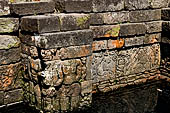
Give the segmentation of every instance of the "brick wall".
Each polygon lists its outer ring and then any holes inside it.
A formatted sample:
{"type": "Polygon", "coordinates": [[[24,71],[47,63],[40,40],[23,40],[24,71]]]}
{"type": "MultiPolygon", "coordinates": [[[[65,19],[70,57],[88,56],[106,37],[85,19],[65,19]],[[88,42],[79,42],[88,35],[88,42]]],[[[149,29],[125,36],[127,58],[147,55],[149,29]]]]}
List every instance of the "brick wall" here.
{"type": "MultiPolygon", "coordinates": [[[[169,74],[169,26],[169,7],[168,9],[169,0],[140,0],[80,0],[76,1],[72,0],[55,0],[51,1],[31,2],[9,1],[0,1],[0,71],[1,75],[0,82],[0,106],[6,106],[23,101],[38,109],[47,112],[60,111],[75,111],[78,109],[83,109],[101,101],[96,101],[97,97],[91,96],[115,91],[123,87],[134,86],[148,83],[162,79],[168,80],[169,74]]],[[[157,92],[155,86],[149,86],[145,92],[150,92],[150,87],[154,90],[145,97],[150,97],[157,98],[157,92]]],[[[147,100],[152,106],[146,107],[145,111],[155,108],[156,101],[151,100],[147,100]]],[[[137,112],[143,112],[141,109],[137,112]]],[[[135,110],[135,108],[130,110],[135,110]]]]}

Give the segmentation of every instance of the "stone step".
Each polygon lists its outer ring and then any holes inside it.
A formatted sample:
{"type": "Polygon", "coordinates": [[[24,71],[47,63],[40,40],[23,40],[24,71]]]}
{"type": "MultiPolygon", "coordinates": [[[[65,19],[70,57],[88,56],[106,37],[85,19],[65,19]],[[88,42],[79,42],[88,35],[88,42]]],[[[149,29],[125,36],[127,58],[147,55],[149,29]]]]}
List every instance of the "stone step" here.
{"type": "Polygon", "coordinates": [[[30,16],[26,16],[21,19],[21,30],[24,31],[40,33],[52,32],[61,31],[68,31],[75,30],[88,29],[90,24],[89,23],[89,15],[85,14],[52,14],[50,15],[44,15],[30,16]]]}
{"type": "Polygon", "coordinates": [[[93,40],[93,34],[92,30],[85,29],[87,30],[80,30],[72,31],[62,32],[50,33],[46,33],[34,36],[28,35],[23,35],[21,32],[20,35],[21,42],[22,42],[28,45],[32,45],[38,47],[46,49],[54,49],[64,47],[74,46],[87,45],[91,45],[93,40]]]}
{"type": "Polygon", "coordinates": [[[48,2],[28,2],[14,3],[10,4],[10,13],[13,14],[21,16],[22,15],[33,15],[37,14],[46,13],[54,12],[55,8],[55,6],[54,2],[50,2],[52,1],[48,2]]]}

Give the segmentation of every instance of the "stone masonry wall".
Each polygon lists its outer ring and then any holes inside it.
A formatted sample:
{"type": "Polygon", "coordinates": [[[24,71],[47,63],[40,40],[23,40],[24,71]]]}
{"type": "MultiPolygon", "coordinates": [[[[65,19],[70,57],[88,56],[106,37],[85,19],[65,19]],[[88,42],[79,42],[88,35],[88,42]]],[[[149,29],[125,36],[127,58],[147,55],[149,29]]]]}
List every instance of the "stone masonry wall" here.
{"type": "MultiPolygon", "coordinates": [[[[64,112],[81,110],[93,106],[92,104],[99,103],[103,100],[97,101],[99,97],[104,97],[99,94],[109,94],[122,88],[132,86],[148,83],[153,80],[168,79],[169,75],[169,29],[170,9],[168,8],[169,0],[81,0],[34,0],[34,2],[26,0],[4,0],[0,2],[0,107],[8,106],[14,104],[19,103],[23,101],[43,112],[64,112]]],[[[150,104],[143,110],[137,112],[139,113],[146,112],[149,110],[153,110],[156,104],[157,94],[156,87],[154,86],[147,86],[146,92],[152,92],[147,94],[145,100],[150,104]],[[153,99],[148,98],[153,97],[153,99]]],[[[132,107],[126,109],[135,112],[135,107],[130,104],[126,104],[132,107]]],[[[101,109],[95,111],[101,113],[102,106],[101,109]]],[[[113,108],[115,100],[113,98],[113,108]]],[[[113,113],[118,113],[118,110],[113,113]]],[[[129,93],[133,96],[135,94],[129,93]]]]}

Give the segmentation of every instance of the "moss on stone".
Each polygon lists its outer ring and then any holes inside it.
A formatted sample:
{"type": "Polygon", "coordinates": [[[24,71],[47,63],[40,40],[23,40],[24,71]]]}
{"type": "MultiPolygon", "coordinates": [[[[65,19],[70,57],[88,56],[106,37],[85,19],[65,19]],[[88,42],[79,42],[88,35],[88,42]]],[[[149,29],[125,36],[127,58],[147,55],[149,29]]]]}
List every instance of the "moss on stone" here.
{"type": "Polygon", "coordinates": [[[89,16],[85,16],[77,18],[77,25],[80,27],[84,27],[86,23],[89,19],[89,16]]]}
{"type": "Polygon", "coordinates": [[[112,37],[118,37],[119,35],[120,30],[120,26],[116,26],[114,27],[110,30],[105,33],[105,35],[110,35],[112,37]]]}

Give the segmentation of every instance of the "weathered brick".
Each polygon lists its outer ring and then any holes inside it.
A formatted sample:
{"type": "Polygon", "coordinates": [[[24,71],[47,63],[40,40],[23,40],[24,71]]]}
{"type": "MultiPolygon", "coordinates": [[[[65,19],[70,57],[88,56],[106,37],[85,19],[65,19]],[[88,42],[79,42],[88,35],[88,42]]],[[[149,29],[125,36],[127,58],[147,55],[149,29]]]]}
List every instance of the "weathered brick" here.
{"type": "Polygon", "coordinates": [[[91,45],[84,45],[82,46],[74,46],[65,48],[61,48],[58,52],[58,57],[59,55],[60,59],[75,58],[88,56],[92,54],[92,50],[91,45]]]}
{"type": "Polygon", "coordinates": [[[74,46],[85,45],[92,44],[93,38],[93,34],[91,30],[78,30],[76,31],[59,32],[53,33],[49,33],[41,34],[38,36],[25,35],[21,34],[20,35],[21,38],[20,38],[22,42],[28,44],[28,45],[32,45],[38,47],[48,49],[52,49],[62,47],[74,46]]]}
{"type": "Polygon", "coordinates": [[[154,43],[161,42],[161,33],[156,33],[158,34],[146,34],[146,37],[144,39],[144,44],[149,44],[154,43]]]}
{"type": "Polygon", "coordinates": [[[55,6],[54,2],[50,2],[52,1],[48,2],[30,2],[14,3],[10,4],[10,8],[11,14],[19,15],[23,15],[38,14],[45,13],[54,12],[55,6]]]}
{"type": "Polygon", "coordinates": [[[108,40],[108,49],[121,48],[124,46],[125,42],[125,40],[121,38],[120,39],[114,40],[108,40]]]}
{"type": "Polygon", "coordinates": [[[18,30],[19,26],[19,19],[17,18],[0,18],[0,33],[5,33],[16,32],[18,30]]]}
{"type": "Polygon", "coordinates": [[[103,15],[103,13],[90,13],[90,25],[99,25],[104,24],[103,15]]]}
{"type": "Polygon", "coordinates": [[[0,91],[0,106],[4,104],[4,92],[2,91],[0,91]]]}
{"type": "Polygon", "coordinates": [[[119,35],[121,36],[136,35],[145,34],[146,32],[146,28],[145,24],[141,23],[130,23],[126,24],[121,24],[120,27],[120,31],[119,35]]]}
{"type": "Polygon", "coordinates": [[[18,84],[16,83],[20,82],[17,80],[19,79],[21,75],[19,75],[20,70],[21,66],[21,64],[19,63],[15,63],[17,64],[13,64],[2,66],[0,66],[0,74],[1,72],[0,81],[0,90],[8,90],[18,88],[18,84]]]}
{"type": "Polygon", "coordinates": [[[122,0],[92,0],[93,2],[92,1],[93,7],[93,11],[96,12],[111,11],[116,11],[124,9],[124,1],[122,0]]]}
{"type": "Polygon", "coordinates": [[[86,14],[56,14],[56,16],[59,16],[60,20],[61,27],[61,31],[66,31],[75,30],[84,29],[88,29],[90,25],[89,22],[90,15],[86,14]]]}
{"type": "Polygon", "coordinates": [[[159,10],[146,10],[136,11],[132,11],[129,13],[130,19],[129,18],[130,22],[141,22],[150,21],[157,20],[161,20],[161,10],[157,9],[159,10]]]}
{"type": "Polygon", "coordinates": [[[52,0],[55,1],[56,6],[57,7],[55,8],[61,12],[65,11],[66,12],[91,12],[93,10],[92,5],[92,0],[79,0],[77,1],[73,0],[52,0]]]}
{"type": "Polygon", "coordinates": [[[132,10],[141,9],[145,9],[149,8],[150,5],[149,0],[125,0],[125,9],[132,10]]]}
{"type": "Polygon", "coordinates": [[[0,3],[0,16],[5,15],[9,15],[10,13],[8,2],[8,0],[1,0],[0,3]]]}
{"type": "Polygon", "coordinates": [[[14,49],[4,50],[0,50],[0,54],[1,52],[0,57],[0,65],[8,64],[18,62],[20,59],[20,55],[21,51],[20,48],[12,48],[14,49]]]}
{"type": "Polygon", "coordinates": [[[17,89],[15,90],[10,91],[6,92],[5,93],[4,104],[8,104],[22,101],[22,91],[23,93],[22,89],[17,89]]]}
{"type": "Polygon", "coordinates": [[[26,16],[22,18],[21,19],[21,30],[31,32],[42,33],[49,32],[60,31],[60,22],[59,17],[50,15],[39,15],[35,16],[26,16]]]}
{"type": "Polygon", "coordinates": [[[129,12],[123,11],[121,12],[114,12],[104,13],[103,16],[103,20],[105,24],[113,24],[117,23],[128,22],[129,20],[129,12]]]}
{"type": "Polygon", "coordinates": [[[125,40],[125,47],[133,46],[138,45],[143,45],[143,42],[145,38],[145,36],[141,36],[137,37],[127,38],[125,40]]]}
{"type": "Polygon", "coordinates": [[[153,22],[148,22],[146,23],[147,33],[151,33],[160,32],[162,31],[162,21],[151,21],[153,22]]]}
{"type": "Polygon", "coordinates": [[[20,43],[20,41],[18,37],[14,36],[4,35],[0,35],[0,50],[3,49],[8,49],[12,48],[19,47],[20,43]]]}
{"type": "Polygon", "coordinates": [[[93,30],[94,36],[94,38],[109,37],[118,37],[119,35],[120,29],[120,25],[104,25],[102,26],[93,26],[89,27],[93,30]]]}
{"type": "Polygon", "coordinates": [[[161,11],[161,19],[164,20],[170,20],[170,8],[163,8],[161,11]]]}
{"type": "Polygon", "coordinates": [[[169,1],[170,0],[151,0],[150,3],[151,8],[163,8],[168,7],[169,1]]]}
{"type": "Polygon", "coordinates": [[[92,48],[93,52],[94,51],[104,50],[107,49],[107,40],[103,40],[99,41],[93,41],[92,48]]]}

